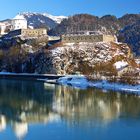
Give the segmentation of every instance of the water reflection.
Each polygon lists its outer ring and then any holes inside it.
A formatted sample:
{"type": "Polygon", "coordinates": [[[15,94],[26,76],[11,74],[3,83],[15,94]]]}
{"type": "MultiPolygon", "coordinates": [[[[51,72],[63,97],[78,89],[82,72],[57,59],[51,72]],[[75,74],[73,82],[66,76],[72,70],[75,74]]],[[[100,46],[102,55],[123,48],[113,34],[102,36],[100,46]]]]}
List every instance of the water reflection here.
{"type": "Polygon", "coordinates": [[[20,139],[24,138],[26,135],[28,131],[28,123],[26,122],[15,122],[13,125],[13,129],[17,138],[20,139]]]}
{"type": "Polygon", "coordinates": [[[46,124],[54,122],[60,122],[58,123],[65,122],[70,127],[75,125],[79,126],[84,125],[84,127],[92,127],[96,125],[104,126],[116,120],[124,117],[131,118],[139,119],[140,115],[140,100],[138,97],[130,95],[123,95],[119,93],[108,92],[100,91],[102,90],[92,89],[82,90],[70,87],[54,85],[52,85],[40,82],[26,81],[2,80],[0,80],[0,132],[5,131],[7,126],[10,125],[13,131],[18,139],[23,139],[28,133],[30,124],[36,124],[40,123],[42,124],[46,124]]]}
{"type": "Polygon", "coordinates": [[[4,131],[6,128],[6,120],[5,116],[1,115],[0,118],[0,132],[4,131]]]}
{"type": "Polygon", "coordinates": [[[57,87],[56,90],[57,91],[55,97],[54,95],[54,99],[53,110],[54,110],[69,122],[71,123],[75,122],[79,124],[84,123],[92,125],[92,122],[95,126],[95,122],[97,123],[101,122],[101,124],[110,122],[112,120],[120,116],[120,113],[122,104],[120,98],[114,97],[115,95],[108,96],[108,95],[98,90],[92,89],[82,90],[66,87],[57,87]]]}

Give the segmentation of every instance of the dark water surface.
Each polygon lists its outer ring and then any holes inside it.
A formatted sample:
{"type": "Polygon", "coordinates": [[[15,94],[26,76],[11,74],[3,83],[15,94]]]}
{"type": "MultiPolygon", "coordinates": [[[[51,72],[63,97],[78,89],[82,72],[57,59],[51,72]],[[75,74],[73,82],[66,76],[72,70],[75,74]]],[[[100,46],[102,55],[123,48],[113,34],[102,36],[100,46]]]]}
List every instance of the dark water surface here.
{"type": "Polygon", "coordinates": [[[7,80],[0,80],[0,140],[15,140],[19,139],[24,140],[131,140],[140,139],[140,98],[133,95],[128,95],[122,94],[115,92],[110,92],[93,89],[82,90],[74,88],[55,85],[51,85],[40,82],[27,81],[7,80]]]}

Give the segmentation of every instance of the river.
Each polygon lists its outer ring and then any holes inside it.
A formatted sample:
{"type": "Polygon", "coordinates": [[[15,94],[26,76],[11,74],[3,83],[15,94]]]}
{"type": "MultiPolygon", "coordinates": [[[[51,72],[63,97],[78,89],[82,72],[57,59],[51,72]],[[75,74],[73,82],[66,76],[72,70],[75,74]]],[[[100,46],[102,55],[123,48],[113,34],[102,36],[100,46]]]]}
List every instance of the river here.
{"type": "Polygon", "coordinates": [[[114,92],[96,89],[97,88],[79,89],[68,86],[53,85],[41,82],[33,81],[11,80],[7,80],[1,79],[0,82],[0,140],[63,140],[130,140],[139,139],[140,135],[139,131],[140,127],[140,98],[134,95],[122,94],[118,92],[114,92]]]}

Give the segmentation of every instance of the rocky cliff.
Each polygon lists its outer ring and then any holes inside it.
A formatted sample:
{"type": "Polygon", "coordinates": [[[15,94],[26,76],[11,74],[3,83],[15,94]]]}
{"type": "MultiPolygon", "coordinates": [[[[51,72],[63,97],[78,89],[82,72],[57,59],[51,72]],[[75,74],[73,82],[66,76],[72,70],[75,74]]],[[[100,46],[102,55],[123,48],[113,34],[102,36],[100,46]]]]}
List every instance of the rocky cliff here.
{"type": "MultiPolygon", "coordinates": [[[[113,64],[119,59],[125,59],[127,62],[131,56],[131,52],[129,48],[126,44],[122,44],[120,45],[113,43],[105,43],[101,42],[103,43],[88,43],[70,44],[66,44],[62,47],[58,47],[54,49],[50,50],[49,49],[49,54],[45,60],[50,60],[45,62],[47,63],[45,65],[43,62],[43,68],[46,68],[44,72],[50,73],[63,74],[70,74],[78,72],[85,74],[90,74],[94,71],[96,66],[99,65],[104,65],[108,71],[111,71],[111,66],[113,71],[113,64]],[[105,65],[106,63],[106,67],[105,65]]],[[[41,60],[37,62],[40,64],[38,65],[42,65],[42,60],[41,60]]]]}
{"type": "Polygon", "coordinates": [[[29,47],[24,44],[17,46],[15,46],[5,50],[1,49],[0,52],[0,71],[17,72],[39,73],[60,74],[72,74],[78,72],[82,73],[83,74],[91,74],[96,71],[102,71],[115,73],[116,71],[114,67],[114,63],[117,61],[123,60],[129,62],[130,62],[132,56],[130,48],[126,44],[118,43],[120,44],[114,43],[107,43],[101,42],[99,43],[93,43],[63,44],[61,43],[49,48],[45,46],[39,46],[41,47],[34,49],[37,51],[31,51],[32,47],[30,46],[30,49],[26,49],[29,48],[29,47]]]}

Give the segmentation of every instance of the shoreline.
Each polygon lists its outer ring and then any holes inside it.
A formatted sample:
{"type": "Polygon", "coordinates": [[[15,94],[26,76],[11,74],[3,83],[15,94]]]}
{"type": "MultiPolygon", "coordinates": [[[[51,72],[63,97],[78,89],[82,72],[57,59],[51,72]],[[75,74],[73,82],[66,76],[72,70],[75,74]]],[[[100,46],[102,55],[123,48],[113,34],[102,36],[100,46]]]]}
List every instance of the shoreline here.
{"type": "Polygon", "coordinates": [[[140,85],[130,85],[122,83],[111,83],[107,81],[98,81],[96,82],[91,82],[89,83],[90,87],[93,87],[101,89],[109,90],[116,91],[117,93],[117,91],[122,93],[126,93],[138,95],[140,96],[140,85]]]}
{"type": "Polygon", "coordinates": [[[140,96],[140,84],[134,85],[130,85],[122,83],[108,82],[110,81],[104,80],[92,81],[88,81],[86,77],[84,76],[68,76],[58,79],[58,83],[62,85],[70,85],[76,88],[86,89],[87,88],[92,88],[92,87],[105,90],[109,90],[127,93],[131,94],[135,94],[140,96]]]}
{"type": "Polygon", "coordinates": [[[109,90],[127,93],[131,94],[135,94],[140,96],[140,84],[134,85],[130,85],[122,83],[112,82],[110,82],[106,80],[88,81],[86,77],[87,76],[77,75],[62,75],[46,74],[24,73],[16,73],[0,72],[0,78],[5,79],[26,80],[34,80],[47,83],[53,84],[66,85],[71,86],[77,88],[83,89],[90,88],[96,88],[105,90],[109,90]]]}
{"type": "Polygon", "coordinates": [[[61,75],[49,74],[43,74],[29,73],[16,73],[4,72],[0,72],[0,78],[11,79],[21,79],[25,80],[23,79],[28,80],[37,80],[38,82],[39,79],[44,80],[48,79],[49,80],[58,79],[65,76],[61,75]]]}

